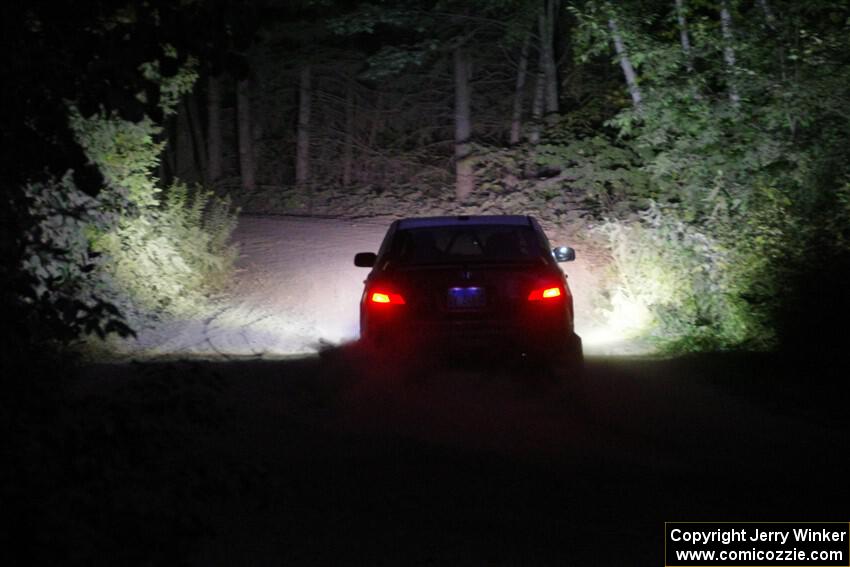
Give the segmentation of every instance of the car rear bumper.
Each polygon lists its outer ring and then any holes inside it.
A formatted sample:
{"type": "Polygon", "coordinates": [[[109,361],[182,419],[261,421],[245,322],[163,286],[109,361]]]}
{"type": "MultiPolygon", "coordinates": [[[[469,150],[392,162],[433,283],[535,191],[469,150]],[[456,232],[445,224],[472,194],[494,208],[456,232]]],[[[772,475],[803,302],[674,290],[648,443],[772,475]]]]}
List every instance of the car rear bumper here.
{"type": "Polygon", "coordinates": [[[377,346],[393,350],[414,350],[434,355],[442,353],[453,356],[466,354],[478,357],[509,355],[524,353],[535,356],[542,356],[563,352],[573,335],[565,321],[536,321],[532,323],[496,321],[448,320],[444,321],[424,321],[396,322],[373,327],[364,335],[377,346]]]}

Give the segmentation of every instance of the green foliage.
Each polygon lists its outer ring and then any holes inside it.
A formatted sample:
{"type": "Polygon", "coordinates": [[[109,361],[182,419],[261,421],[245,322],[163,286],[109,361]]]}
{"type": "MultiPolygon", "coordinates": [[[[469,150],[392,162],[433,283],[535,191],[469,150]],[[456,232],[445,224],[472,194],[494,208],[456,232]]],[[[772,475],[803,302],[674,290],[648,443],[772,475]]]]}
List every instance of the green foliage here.
{"type": "Polygon", "coordinates": [[[133,334],[127,322],[137,323],[153,314],[180,314],[197,307],[206,295],[222,287],[226,282],[236,257],[236,248],[228,242],[236,223],[236,215],[228,199],[218,198],[200,188],[190,192],[184,185],[176,185],[168,190],[161,205],[136,216],[120,215],[103,206],[102,201],[84,193],[74,186],[70,174],[60,181],[27,185],[26,192],[35,225],[25,236],[24,260],[21,269],[24,277],[19,286],[22,298],[31,308],[29,333],[32,337],[71,340],[81,335],[96,334],[102,338],[111,333],[127,336],[133,334]]]}
{"type": "Polygon", "coordinates": [[[640,169],[641,161],[638,155],[629,147],[615,142],[602,134],[589,137],[564,141],[547,140],[536,148],[535,161],[538,166],[556,168],[561,175],[569,179],[572,187],[578,190],[593,204],[595,209],[617,214],[624,214],[646,205],[646,198],[651,196],[647,174],[640,169]]]}
{"type": "Polygon", "coordinates": [[[402,7],[365,3],[358,6],[354,12],[329,20],[327,26],[334,34],[342,36],[373,35],[383,29],[405,30],[407,36],[403,44],[397,45],[390,44],[384,45],[375,53],[368,57],[368,67],[362,74],[363,78],[369,80],[380,80],[395,76],[412,67],[420,67],[440,49],[440,43],[434,36],[429,34],[437,24],[438,18],[423,11],[422,7],[412,4],[402,7]]]}
{"type": "Polygon", "coordinates": [[[612,132],[603,128],[597,105],[589,105],[562,117],[559,123],[546,131],[541,143],[534,146],[528,145],[506,148],[476,146],[476,177],[479,191],[499,193],[521,191],[528,193],[531,200],[552,200],[566,193],[579,194],[584,208],[598,214],[627,214],[645,207],[653,195],[649,175],[641,168],[644,162],[639,154],[628,144],[616,139],[612,132]]]}
{"type": "MultiPolygon", "coordinates": [[[[104,110],[84,117],[75,106],[70,106],[70,124],[90,163],[97,167],[107,183],[99,198],[100,207],[113,213],[109,221],[77,227],[90,237],[93,247],[105,257],[98,270],[112,281],[121,307],[134,317],[185,313],[199,305],[204,296],[221,287],[229,274],[236,256],[235,248],[228,243],[237,218],[228,200],[215,197],[211,192],[200,189],[189,191],[184,185],[176,184],[163,194],[153,173],[165,144],[157,140],[162,128],[146,115],[136,123],[104,110]]],[[[158,84],[160,92],[159,105],[164,115],[173,114],[181,97],[189,91],[197,77],[195,60],[190,57],[177,73],[166,76],[161,73],[158,61],[141,65],[140,71],[146,79],[158,84]]],[[[174,49],[165,46],[166,57],[177,58],[174,49]]]]}
{"type": "Polygon", "coordinates": [[[653,206],[646,211],[638,222],[629,223],[609,220],[594,230],[606,239],[612,256],[612,284],[609,290],[608,318],[613,325],[631,333],[647,333],[664,344],[726,346],[738,343],[747,336],[747,318],[729,298],[729,285],[722,267],[729,263],[730,252],[712,236],[685,222],[675,208],[653,206]]]}
{"type": "Polygon", "coordinates": [[[379,26],[386,26],[400,28],[411,28],[421,33],[425,30],[424,23],[429,22],[430,18],[423,18],[422,14],[409,7],[397,7],[367,3],[358,6],[357,12],[329,20],[327,26],[334,33],[340,35],[373,34],[379,26]]]}
{"type": "Polygon", "coordinates": [[[799,209],[786,192],[774,188],[756,188],[750,208],[717,206],[714,215],[696,224],[680,205],[652,206],[635,222],[609,220],[595,229],[595,235],[605,239],[612,258],[609,291],[604,309],[611,322],[632,325],[626,330],[647,334],[657,340],[663,348],[673,351],[747,347],[759,349],[773,347],[787,330],[782,325],[800,326],[801,320],[820,319],[824,295],[812,300],[812,280],[828,273],[829,267],[850,257],[847,235],[850,224],[850,188],[846,187],[835,196],[833,208],[820,210],[815,219],[799,209]],[[805,302],[804,313],[797,312],[805,302]],[[621,321],[630,315],[633,321],[621,321]]]}
{"type": "MultiPolygon", "coordinates": [[[[160,61],[145,62],[140,67],[141,74],[146,79],[158,85],[160,97],[157,104],[165,116],[176,114],[176,109],[183,96],[190,93],[199,76],[197,69],[199,63],[194,57],[189,56],[178,72],[172,75],[162,74],[160,61]]],[[[172,45],[164,45],[163,50],[166,58],[177,60],[178,56],[177,50],[172,45]]],[[[145,97],[141,93],[140,98],[145,97]]]]}
{"type": "Polygon", "coordinates": [[[236,248],[228,242],[236,223],[236,214],[227,198],[222,199],[200,188],[190,191],[180,183],[168,189],[161,205],[143,215],[123,218],[115,229],[100,236],[96,241],[96,248],[109,256],[108,270],[119,287],[131,301],[135,308],[143,312],[175,315],[189,312],[201,303],[205,295],[219,288],[226,282],[237,254],[236,248]]]}
{"type": "Polygon", "coordinates": [[[24,258],[21,268],[23,279],[20,285],[23,301],[32,308],[28,322],[30,337],[69,340],[83,334],[96,334],[102,337],[113,332],[123,336],[132,334],[123,316],[113,303],[115,295],[111,279],[102,269],[104,260],[91,250],[87,235],[92,229],[110,227],[114,221],[114,215],[103,210],[99,201],[81,191],[75,186],[69,173],[63,179],[27,185],[24,190],[29,204],[29,213],[35,222],[24,236],[24,258]]]}
{"type": "Polygon", "coordinates": [[[91,163],[96,166],[103,175],[109,189],[107,198],[117,202],[120,209],[123,199],[138,207],[150,207],[158,204],[157,195],[159,191],[152,173],[158,162],[158,156],[166,144],[154,141],[162,129],[148,117],[134,123],[119,117],[117,113],[108,114],[103,110],[93,116],[83,117],[75,107],[70,108],[70,122],[78,142],[83,148],[91,163]]]}
{"type": "Polygon", "coordinates": [[[686,272],[679,270],[694,262],[690,254],[679,254],[684,251],[683,246],[671,247],[668,242],[660,241],[654,230],[645,228],[640,225],[627,225],[611,221],[599,229],[608,239],[613,258],[613,283],[608,290],[610,303],[604,307],[606,317],[612,327],[627,334],[639,334],[651,331],[653,336],[667,336],[672,332],[668,327],[671,322],[679,326],[694,321],[697,309],[686,272]]]}
{"type": "Polygon", "coordinates": [[[362,75],[364,79],[377,80],[400,74],[406,69],[413,66],[422,66],[437,50],[438,46],[435,40],[425,40],[414,45],[401,47],[391,46],[385,46],[377,53],[369,58],[369,68],[362,75]]]}
{"type": "MultiPolygon", "coordinates": [[[[642,318],[643,329],[672,349],[692,350],[745,346],[762,348],[795,334],[824,306],[812,300],[812,271],[829,275],[818,282],[819,296],[847,311],[846,301],[823,281],[840,281],[850,269],[845,196],[850,149],[845,140],[850,121],[847,84],[850,72],[846,57],[850,16],[846,3],[803,4],[778,0],[771,3],[775,16],[769,20],[759,5],[732,3],[733,43],[727,44],[721,31],[717,4],[695,0],[685,1],[691,47],[688,56],[682,50],[673,2],[632,5],[592,0],[573,3],[569,8],[578,23],[573,39],[575,61],[584,66],[606,59],[616,69],[608,20],[614,16],[630,59],[638,73],[644,102],[639,110],[626,103],[609,115],[604,123],[619,132],[614,144],[627,152],[612,160],[591,160],[591,166],[604,171],[595,177],[612,183],[612,167],[643,173],[645,183],[634,184],[624,173],[619,180],[620,211],[607,202],[605,215],[611,217],[595,234],[605,240],[614,262],[606,308],[611,316],[617,310],[642,318]],[[624,214],[630,208],[644,206],[647,196],[657,201],[634,221],[624,214]],[[735,50],[735,67],[729,68],[722,50],[728,45],[735,50]],[[729,96],[733,86],[741,98],[737,103],[729,96]]],[[[559,139],[548,151],[559,165],[566,163],[573,141],[559,139]]],[[[610,154],[602,145],[591,145],[595,156],[610,154]]]]}
{"type": "MultiPolygon", "coordinates": [[[[129,206],[143,208],[157,205],[159,192],[153,172],[159,162],[159,156],[166,144],[157,140],[163,129],[147,116],[136,122],[124,119],[116,111],[108,112],[104,109],[90,116],[83,116],[77,106],[71,105],[69,109],[70,126],[78,143],[82,146],[89,161],[99,169],[107,184],[105,199],[113,203],[120,210],[129,206]]],[[[173,114],[181,97],[190,92],[197,77],[197,62],[190,57],[177,73],[167,77],[160,73],[158,61],[143,64],[140,69],[141,74],[148,80],[158,85],[160,93],[159,106],[165,116],[173,114]]],[[[173,48],[164,47],[167,57],[177,58],[173,48]]]]}
{"type": "Polygon", "coordinates": [[[158,117],[173,114],[181,97],[189,92],[197,77],[197,61],[190,52],[214,65],[230,54],[233,42],[250,35],[250,6],[237,6],[244,13],[221,18],[217,7],[195,2],[111,5],[107,3],[77,4],[63,2],[13,6],[4,15],[4,39],[9,38],[10,64],[3,64],[3,78],[18,89],[13,104],[4,105],[2,129],[5,162],[2,168],[9,212],[3,215],[3,261],[0,265],[6,326],[21,333],[6,349],[41,348],[45,339],[72,340],[86,334],[132,334],[124,321],[130,301],[112,277],[115,258],[94,251],[91,244],[116,230],[120,223],[150,214],[158,207],[159,191],[153,174],[161,148],[158,117]],[[94,165],[101,175],[92,175],[84,165],[94,165]]]}
{"type": "MultiPolygon", "coordinates": [[[[237,220],[227,199],[219,199],[200,189],[190,193],[182,184],[171,187],[163,201],[153,173],[165,143],[156,141],[162,129],[148,115],[135,122],[103,109],[85,117],[73,103],[69,107],[69,124],[89,163],[99,168],[106,185],[95,199],[75,187],[69,174],[60,182],[29,185],[26,190],[35,224],[28,242],[23,270],[32,277],[30,301],[41,306],[41,319],[53,319],[68,337],[94,333],[102,337],[113,331],[126,336],[132,332],[125,322],[125,316],[137,320],[139,315],[180,313],[198,304],[204,295],[223,285],[235,258],[235,249],[227,242],[237,220]]],[[[197,75],[191,57],[178,73],[168,76],[160,75],[158,62],[142,65],[140,70],[146,79],[157,83],[161,91],[159,105],[165,115],[173,113],[180,97],[190,90],[197,75]]]]}
{"type": "Polygon", "coordinates": [[[497,36],[497,41],[515,45],[522,42],[535,21],[539,3],[525,0],[473,1],[446,0],[422,2],[415,0],[399,3],[377,1],[356,4],[352,11],[329,19],[325,25],[334,34],[339,36],[380,35],[382,31],[399,37],[394,43],[385,43],[373,54],[367,58],[368,67],[361,77],[370,80],[388,79],[414,67],[421,67],[437,59],[437,55],[447,53],[460,46],[474,47],[482,35],[497,36]]]}
{"type": "Polygon", "coordinates": [[[575,54],[579,63],[585,63],[597,56],[610,53],[610,32],[607,26],[607,21],[612,12],[609,4],[593,1],[589,1],[584,3],[572,2],[566,8],[575,19],[577,23],[573,36],[573,42],[576,49],[575,54]]]}

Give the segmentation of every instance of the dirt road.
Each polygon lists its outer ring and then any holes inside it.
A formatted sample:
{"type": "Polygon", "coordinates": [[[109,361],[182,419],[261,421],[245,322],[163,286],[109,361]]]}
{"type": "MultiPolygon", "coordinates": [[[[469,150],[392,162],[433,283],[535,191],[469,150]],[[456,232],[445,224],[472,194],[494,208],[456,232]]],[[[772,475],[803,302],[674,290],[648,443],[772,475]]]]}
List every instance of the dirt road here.
{"type": "Polygon", "coordinates": [[[75,475],[45,480],[44,496],[53,524],[62,528],[37,545],[39,554],[54,548],[59,559],[71,550],[81,557],[124,564],[257,565],[661,565],[664,521],[842,521],[850,504],[845,492],[848,424],[822,421],[823,410],[803,381],[788,382],[771,359],[714,355],[667,360],[620,357],[589,358],[584,382],[566,378],[560,384],[530,384],[524,375],[500,370],[446,370],[416,377],[365,363],[358,352],[345,347],[298,359],[173,362],[91,367],[73,387],[74,401],[64,403],[60,421],[75,423],[68,450],[51,457],[55,470],[82,470],[75,475]]]}
{"type": "MultiPolygon", "coordinates": [[[[127,344],[127,353],[147,356],[218,355],[271,357],[316,352],[320,345],[335,345],[356,339],[358,331],[358,307],[363,281],[368,271],[353,266],[353,254],[362,251],[376,251],[391,220],[371,220],[358,221],[285,217],[243,216],[233,237],[241,249],[234,283],[227,295],[210,311],[193,318],[174,321],[141,331],[138,341],[127,344]]],[[[562,265],[569,278],[576,304],[576,325],[580,336],[592,333],[591,306],[588,292],[594,284],[594,277],[579,248],[576,262],[562,265]]],[[[589,344],[590,353],[602,351],[596,345],[589,344]]]]}

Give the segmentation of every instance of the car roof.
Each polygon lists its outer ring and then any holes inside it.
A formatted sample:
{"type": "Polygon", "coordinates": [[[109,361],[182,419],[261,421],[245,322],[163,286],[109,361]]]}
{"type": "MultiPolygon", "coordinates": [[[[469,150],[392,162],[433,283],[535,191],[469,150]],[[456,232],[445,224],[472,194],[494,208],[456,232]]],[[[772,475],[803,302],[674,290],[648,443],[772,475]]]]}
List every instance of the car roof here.
{"type": "Polygon", "coordinates": [[[433,227],[474,226],[487,225],[516,226],[531,226],[530,217],[521,215],[471,215],[467,216],[450,216],[416,217],[401,219],[398,222],[398,229],[411,229],[433,227]]]}

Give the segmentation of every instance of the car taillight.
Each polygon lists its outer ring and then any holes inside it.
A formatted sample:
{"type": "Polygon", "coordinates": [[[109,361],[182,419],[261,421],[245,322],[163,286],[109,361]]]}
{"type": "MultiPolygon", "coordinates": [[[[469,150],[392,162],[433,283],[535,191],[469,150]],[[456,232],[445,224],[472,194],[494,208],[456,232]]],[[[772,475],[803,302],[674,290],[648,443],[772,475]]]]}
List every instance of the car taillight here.
{"type": "Polygon", "coordinates": [[[529,301],[549,300],[561,297],[565,294],[559,286],[554,286],[552,287],[539,288],[530,292],[528,296],[529,301]]]}
{"type": "Polygon", "coordinates": [[[402,305],[406,303],[404,299],[400,294],[383,291],[372,291],[369,296],[370,303],[377,304],[387,304],[402,305]]]}

